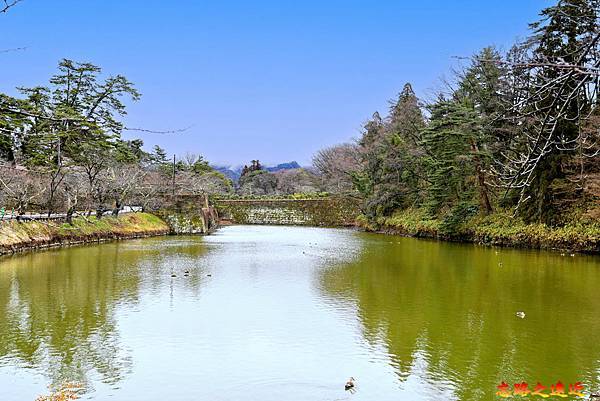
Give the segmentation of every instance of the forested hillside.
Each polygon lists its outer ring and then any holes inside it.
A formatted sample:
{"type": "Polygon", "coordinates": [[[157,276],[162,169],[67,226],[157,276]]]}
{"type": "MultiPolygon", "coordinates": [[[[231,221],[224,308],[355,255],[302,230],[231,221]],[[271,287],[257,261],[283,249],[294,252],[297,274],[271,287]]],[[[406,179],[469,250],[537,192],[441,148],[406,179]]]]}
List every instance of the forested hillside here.
{"type": "Polygon", "coordinates": [[[540,20],[531,24],[531,35],[504,54],[494,47],[487,47],[462,63],[467,63],[455,73],[447,91],[440,93],[436,100],[426,105],[418,99],[410,84],[406,84],[384,118],[378,112],[366,123],[360,142],[327,149],[316,156],[315,163],[322,173],[349,183],[364,197],[365,223],[373,226],[422,224],[422,229],[448,234],[463,234],[469,221],[491,221],[501,215],[500,220],[554,227],[584,223],[597,235],[600,216],[600,111],[598,107],[598,84],[600,68],[599,2],[595,0],[565,0],[541,11],[540,20]]]}

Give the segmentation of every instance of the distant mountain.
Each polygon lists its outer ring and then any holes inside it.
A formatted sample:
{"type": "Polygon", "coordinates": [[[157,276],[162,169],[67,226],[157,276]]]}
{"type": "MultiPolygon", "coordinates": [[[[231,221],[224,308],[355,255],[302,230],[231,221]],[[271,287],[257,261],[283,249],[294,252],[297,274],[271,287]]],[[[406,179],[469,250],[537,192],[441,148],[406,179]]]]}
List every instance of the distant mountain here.
{"type": "Polygon", "coordinates": [[[241,172],[243,167],[239,166],[238,167],[228,166],[222,166],[215,165],[211,166],[213,168],[217,171],[223,174],[227,177],[231,179],[234,183],[237,183],[241,175],[241,172]]]}
{"type": "MultiPolygon", "coordinates": [[[[220,172],[229,178],[235,183],[237,184],[241,175],[243,169],[243,165],[235,166],[211,165],[214,169],[220,172]]],[[[275,172],[283,170],[296,169],[302,167],[295,161],[290,161],[292,162],[281,163],[275,166],[263,166],[264,169],[270,172],[275,172]]]]}
{"type": "Polygon", "coordinates": [[[266,170],[270,172],[276,172],[281,170],[285,170],[301,168],[301,166],[295,161],[291,161],[293,162],[282,163],[272,167],[265,167],[266,170]]]}

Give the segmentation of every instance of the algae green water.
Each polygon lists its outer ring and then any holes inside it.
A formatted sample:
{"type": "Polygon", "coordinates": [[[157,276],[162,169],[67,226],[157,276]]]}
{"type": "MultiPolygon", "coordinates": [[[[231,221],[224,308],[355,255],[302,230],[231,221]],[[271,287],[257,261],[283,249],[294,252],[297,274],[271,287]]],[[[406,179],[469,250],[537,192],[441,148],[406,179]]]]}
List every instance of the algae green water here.
{"type": "Polygon", "coordinates": [[[499,382],[545,384],[582,382],[586,392],[598,388],[600,372],[600,258],[596,256],[562,256],[558,253],[487,248],[331,229],[287,227],[233,226],[208,237],[172,237],[136,240],[26,254],[0,260],[0,401],[33,400],[51,384],[75,380],[88,388],[82,399],[105,400],[387,400],[494,400],[499,382]],[[344,384],[350,376],[356,377],[356,393],[344,392],[344,384]],[[525,311],[525,318],[516,317],[516,311],[525,311]]]}

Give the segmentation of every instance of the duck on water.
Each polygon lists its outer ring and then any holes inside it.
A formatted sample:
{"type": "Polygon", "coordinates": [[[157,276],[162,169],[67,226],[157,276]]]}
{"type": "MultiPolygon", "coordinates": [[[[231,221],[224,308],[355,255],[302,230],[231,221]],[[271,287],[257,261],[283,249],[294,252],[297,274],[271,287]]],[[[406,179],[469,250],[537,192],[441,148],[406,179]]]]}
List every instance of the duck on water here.
{"type": "Polygon", "coordinates": [[[355,389],[355,380],[353,377],[349,377],[351,378],[346,382],[345,386],[345,390],[353,392],[355,389]]]}

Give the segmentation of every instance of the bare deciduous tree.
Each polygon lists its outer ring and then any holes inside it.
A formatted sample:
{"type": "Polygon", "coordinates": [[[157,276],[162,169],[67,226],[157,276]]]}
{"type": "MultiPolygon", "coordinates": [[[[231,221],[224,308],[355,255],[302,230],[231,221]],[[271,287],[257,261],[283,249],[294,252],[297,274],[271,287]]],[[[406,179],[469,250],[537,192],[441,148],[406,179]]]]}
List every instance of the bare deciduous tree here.
{"type": "Polygon", "coordinates": [[[166,190],[169,186],[169,181],[168,177],[158,171],[145,171],[137,184],[133,195],[134,203],[142,208],[142,211],[157,209],[161,203],[160,197],[165,194],[166,190]]]}
{"type": "Polygon", "coordinates": [[[231,191],[231,185],[228,181],[222,174],[215,172],[207,172],[199,174],[197,173],[187,171],[178,174],[179,193],[182,194],[188,195],[211,194],[224,194],[231,191]]]}
{"type": "Polygon", "coordinates": [[[64,193],[66,212],[66,220],[68,224],[72,224],[72,220],[75,213],[80,204],[85,200],[89,192],[89,188],[86,183],[85,172],[78,168],[71,168],[66,174],[62,183],[62,188],[64,193]]]}
{"type": "Polygon", "coordinates": [[[585,46],[574,64],[558,65],[550,61],[546,63],[516,63],[512,65],[518,75],[526,74],[529,78],[526,83],[528,95],[513,105],[507,116],[515,126],[520,127],[522,135],[513,143],[514,147],[503,152],[504,160],[496,160],[500,168],[497,172],[501,184],[508,189],[515,189],[519,191],[518,209],[522,203],[529,200],[528,192],[545,157],[553,153],[575,153],[585,158],[598,157],[597,138],[580,128],[575,136],[566,135],[567,130],[561,129],[567,123],[573,123],[583,127],[590,118],[596,107],[590,107],[590,102],[598,98],[598,83],[600,76],[600,56],[597,49],[600,36],[599,31],[585,46]]]}
{"type": "Polygon", "coordinates": [[[13,208],[19,217],[30,211],[32,206],[40,207],[43,202],[43,196],[46,191],[43,175],[35,171],[29,171],[23,168],[15,167],[1,167],[0,182],[2,186],[2,191],[8,207],[13,208]]]}
{"type": "Polygon", "coordinates": [[[145,172],[140,167],[140,166],[134,163],[117,163],[109,167],[107,176],[108,190],[114,201],[114,206],[111,213],[116,217],[127,201],[129,201],[134,192],[136,187],[141,180],[142,182],[145,172]]]}
{"type": "Polygon", "coordinates": [[[281,170],[274,173],[277,178],[277,192],[281,194],[290,195],[300,193],[312,193],[319,192],[320,181],[318,176],[311,172],[305,169],[301,168],[297,169],[281,170]]]}
{"type": "Polygon", "coordinates": [[[353,185],[352,180],[352,173],[361,168],[361,160],[359,148],[354,144],[347,143],[334,146],[320,150],[313,158],[313,165],[322,176],[325,189],[330,192],[344,192],[352,190],[353,185]]]}

